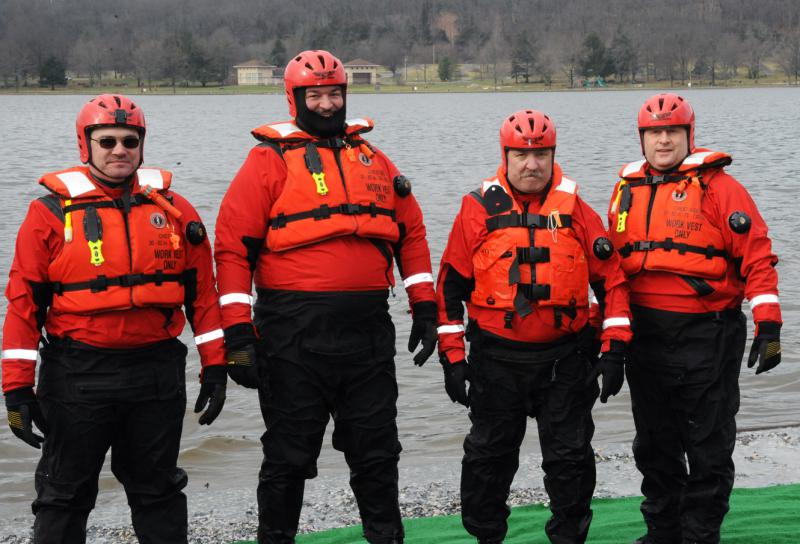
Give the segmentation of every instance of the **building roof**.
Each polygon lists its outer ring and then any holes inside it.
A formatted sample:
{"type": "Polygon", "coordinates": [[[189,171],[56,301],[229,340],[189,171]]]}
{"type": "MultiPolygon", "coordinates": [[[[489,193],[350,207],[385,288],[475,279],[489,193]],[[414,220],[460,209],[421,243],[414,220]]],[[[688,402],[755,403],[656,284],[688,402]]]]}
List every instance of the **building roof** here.
{"type": "Polygon", "coordinates": [[[344,66],[361,66],[378,67],[381,66],[366,60],[358,58],[345,63],[344,66]]]}
{"type": "Polygon", "coordinates": [[[254,67],[273,68],[277,68],[277,66],[269,64],[264,61],[256,59],[252,59],[236,65],[235,64],[234,68],[245,67],[254,67]]]}

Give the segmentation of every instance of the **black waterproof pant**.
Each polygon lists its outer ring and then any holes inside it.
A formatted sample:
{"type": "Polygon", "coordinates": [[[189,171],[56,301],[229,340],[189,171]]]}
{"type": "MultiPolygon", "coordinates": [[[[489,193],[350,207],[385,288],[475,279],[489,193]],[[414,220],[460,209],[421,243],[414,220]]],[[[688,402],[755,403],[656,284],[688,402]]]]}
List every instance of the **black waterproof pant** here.
{"type": "Polygon", "coordinates": [[[112,454],[111,468],[117,479],[123,484],[131,510],[133,527],[140,542],[151,544],[182,544],[187,542],[187,511],[186,498],[182,491],[187,482],[187,475],[176,465],[186,403],[185,384],[185,346],[176,339],[145,348],[125,350],[100,349],[67,340],[51,340],[50,345],[41,351],[42,359],[37,395],[49,429],[35,476],[37,497],[33,504],[35,519],[33,540],[35,544],[85,543],[87,519],[94,506],[98,492],[98,478],[109,447],[112,454]]]}
{"type": "Polygon", "coordinates": [[[564,358],[530,364],[498,361],[472,351],[470,355],[473,377],[469,394],[472,427],[464,443],[461,483],[462,521],[468,532],[482,541],[501,542],[505,536],[510,509],[506,503],[513,478],[518,468],[520,447],[526,432],[527,417],[537,419],[543,461],[544,483],[549,497],[552,515],[544,529],[553,544],[569,544],[584,543],[592,517],[590,505],[596,479],[594,452],[591,445],[594,428],[591,410],[598,395],[597,382],[586,383],[591,367],[586,357],[573,349],[564,358]]]}
{"type": "Polygon", "coordinates": [[[267,362],[266,383],[258,392],[266,430],[262,437],[264,457],[259,475],[257,495],[259,507],[259,544],[294,542],[303,500],[305,480],[317,477],[317,462],[328,420],[334,420],[333,447],[343,452],[350,471],[350,485],[356,498],[364,529],[364,536],[371,543],[386,544],[403,542],[403,532],[398,499],[398,462],[401,449],[396,424],[397,387],[394,362],[394,329],[388,311],[385,292],[347,295],[301,294],[260,290],[256,311],[256,321],[263,339],[262,352],[267,362]]]}
{"type": "Polygon", "coordinates": [[[738,381],[745,344],[746,328],[744,315],[738,310],[705,314],[688,314],[633,307],[634,331],[630,360],[626,368],[631,395],[636,434],[633,449],[637,467],[644,477],[641,489],[645,498],[641,506],[649,537],[658,544],[702,543],[717,544],[720,540],[720,527],[729,507],[728,501],[734,480],[734,465],[732,459],[736,434],[735,416],[738,411],[740,398],[738,381]]]}

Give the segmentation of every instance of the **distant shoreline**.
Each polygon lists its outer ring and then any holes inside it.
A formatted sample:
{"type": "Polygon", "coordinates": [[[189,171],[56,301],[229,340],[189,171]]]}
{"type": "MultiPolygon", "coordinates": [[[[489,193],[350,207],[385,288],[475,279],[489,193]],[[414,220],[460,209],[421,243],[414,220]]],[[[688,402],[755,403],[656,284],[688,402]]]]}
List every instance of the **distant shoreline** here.
{"type": "MultiPolygon", "coordinates": [[[[570,87],[562,85],[556,85],[549,87],[539,84],[523,85],[500,85],[496,88],[488,82],[418,84],[367,86],[350,86],[348,92],[356,94],[411,94],[510,93],[533,92],[602,92],[652,90],[724,90],[749,88],[756,89],[793,88],[800,89],[800,85],[791,84],[784,81],[771,81],[759,83],[729,83],[712,86],[703,84],[677,85],[645,83],[607,86],[603,87],[570,87]]],[[[259,95],[284,94],[283,87],[272,86],[174,87],[142,87],[120,86],[69,87],[53,90],[37,87],[30,86],[18,88],[0,88],[0,95],[82,95],[93,96],[106,93],[138,96],[155,95],[259,95]]]]}

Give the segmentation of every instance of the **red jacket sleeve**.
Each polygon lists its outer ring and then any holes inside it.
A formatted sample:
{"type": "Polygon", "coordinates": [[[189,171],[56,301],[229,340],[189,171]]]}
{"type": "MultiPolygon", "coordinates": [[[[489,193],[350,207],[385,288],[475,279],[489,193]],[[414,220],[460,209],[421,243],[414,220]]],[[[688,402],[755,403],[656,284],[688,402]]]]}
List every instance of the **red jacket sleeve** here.
{"type": "Polygon", "coordinates": [[[576,207],[573,213],[574,217],[573,224],[588,259],[590,283],[600,304],[602,322],[601,329],[602,351],[609,351],[611,339],[627,343],[633,338],[630,326],[629,289],[627,281],[621,266],[619,254],[613,250],[607,258],[600,258],[596,253],[594,247],[596,241],[601,238],[607,238],[607,232],[599,215],[586,203],[578,197],[576,207]]]}
{"type": "Polygon", "coordinates": [[[763,321],[782,323],[781,313],[778,297],[778,276],[775,267],[779,258],[773,253],[767,226],[750,194],[736,179],[726,173],[722,172],[713,178],[713,183],[709,183],[709,197],[717,204],[712,208],[718,211],[718,217],[712,219],[721,229],[727,251],[738,268],[738,272],[745,281],[744,297],[749,300],[757,333],[758,324],[763,321]],[[750,229],[738,234],[731,228],[730,217],[737,212],[746,214],[750,221],[750,229]]]}
{"type": "Polygon", "coordinates": [[[49,301],[42,300],[42,294],[48,282],[48,266],[52,256],[63,239],[63,224],[38,200],[31,203],[27,214],[19,230],[5,294],[8,301],[6,318],[3,326],[2,357],[3,392],[23,387],[34,386],[38,346],[49,301]]]}
{"type": "MultiPolygon", "coordinates": [[[[195,279],[194,297],[187,299],[185,309],[194,337],[203,367],[225,364],[224,342],[218,298],[213,270],[213,262],[210,243],[206,235],[203,240],[195,245],[186,240],[186,269],[193,272],[195,279]]],[[[198,213],[188,201],[176,193],[172,193],[174,206],[183,213],[181,220],[184,231],[190,222],[202,223],[198,213]]]]}
{"type": "MultiPolygon", "coordinates": [[[[418,202],[412,193],[404,197],[396,196],[396,207],[397,221],[401,231],[401,238],[395,249],[395,256],[402,279],[409,298],[409,303],[412,307],[418,302],[434,302],[433,279],[430,254],[422,212],[418,202]]],[[[381,151],[376,150],[377,155],[383,160],[392,180],[401,174],[396,167],[381,151]]]]}
{"type": "Polygon", "coordinates": [[[221,203],[215,230],[214,258],[216,262],[223,328],[227,329],[235,325],[252,324],[252,281],[257,257],[266,235],[269,213],[275,197],[271,192],[276,183],[282,183],[286,176],[286,165],[278,153],[268,146],[261,145],[253,148],[231,183],[221,203]]]}
{"type": "Polygon", "coordinates": [[[461,208],[454,221],[440,265],[436,291],[438,314],[439,352],[445,356],[451,364],[465,359],[466,355],[464,339],[465,332],[464,317],[464,303],[472,292],[471,283],[474,277],[472,255],[486,235],[486,230],[483,212],[474,208],[482,206],[473,197],[466,195],[462,200],[461,208]]]}

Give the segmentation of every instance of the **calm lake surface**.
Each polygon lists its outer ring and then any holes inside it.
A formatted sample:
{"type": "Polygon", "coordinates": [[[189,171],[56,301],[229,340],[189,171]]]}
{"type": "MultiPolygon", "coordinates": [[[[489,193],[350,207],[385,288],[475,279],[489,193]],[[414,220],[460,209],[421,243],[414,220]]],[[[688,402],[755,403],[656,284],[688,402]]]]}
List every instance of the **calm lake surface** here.
{"type": "MultiPolygon", "coordinates": [[[[424,213],[435,272],[462,195],[476,187],[481,179],[493,175],[500,159],[497,132],[504,116],[524,107],[545,110],[557,124],[558,136],[557,162],[579,183],[582,196],[603,216],[621,164],[642,158],[634,118],[639,106],[653,91],[625,91],[428,95],[350,95],[348,116],[370,116],[377,122],[369,140],[385,151],[411,181],[424,213]]],[[[800,271],[796,240],[790,238],[799,231],[800,160],[796,154],[800,139],[800,89],[689,90],[682,94],[693,104],[698,120],[697,145],[731,153],[735,160],[729,171],[747,187],[769,225],[775,252],[779,255],[780,293],[783,312],[783,363],[775,372],[757,377],[744,368],[741,379],[742,403],[738,419],[740,431],[800,424],[800,271]]],[[[284,96],[135,96],[148,118],[145,164],[173,170],[173,187],[194,204],[212,233],[221,196],[255,141],[248,132],[259,124],[288,118],[284,96]]],[[[13,254],[15,236],[30,201],[45,193],[36,183],[41,174],[79,163],[73,120],[88,96],[0,96],[0,199],[4,204],[4,217],[0,223],[0,281],[4,289],[13,254]]],[[[410,325],[405,294],[400,286],[390,304],[397,329],[397,372],[400,389],[398,425],[404,450],[400,461],[405,474],[424,482],[435,480],[445,466],[456,473],[468,424],[467,411],[449,401],[442,387],[441,369],[434,356],[422,370],[414,366],[405,348],[410,325]]],[[[261,457],[259,437],[264,430],[255,393],[232,384],[223,413],[211,427],[199,427],[196,415],[186,412],[180,464],[190,474],[189,494],[212,490],[219,498],[255,488],[261,457]]],[[[32,521],[33,473],[40,453],[15,438],[7,428],[5,407],[0,408],[0,523],[0,535],[23,532],[32,521]]],[[[634,435],[627,385],[619,396],[595,407],[595,446],[600,448],[629,443],[634,435]]],[[[109,471],[108,460],[101,477],[101,495],[90,523],[126,523],[125,496],[109,471]]],[[[319,462],[321,480],[343,477],[347,470],[341,454],[332,449],[327,437],[319,462]]],[[[535,428],[531,425],[523,448],[525,453],[538,451],[535,428]]],[[[186,377],[198,375],[200,361],[191,346],[186,377]]],[[[189,384],[189,405],[193,405],[199,387],[193,379],[189,384]]],[[[182,340],[193,347],[189,333],[182,340]]],[[[3,298],[0,317],[6,316],[3,298]]]]}

